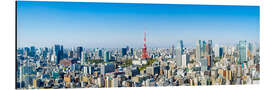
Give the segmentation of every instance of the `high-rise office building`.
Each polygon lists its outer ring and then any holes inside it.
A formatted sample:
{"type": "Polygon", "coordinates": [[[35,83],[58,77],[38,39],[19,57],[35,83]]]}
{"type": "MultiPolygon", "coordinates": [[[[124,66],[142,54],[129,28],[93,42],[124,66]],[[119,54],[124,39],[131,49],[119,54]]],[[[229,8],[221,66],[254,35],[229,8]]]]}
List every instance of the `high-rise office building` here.
{"type": "Polygon", "coordinates": [[[42,47],[41,55],[44,61],[45,60],[47,59],[47,55],[49,51],[47,47],[43,48],[42,47]]]}
{"type": "Polygon", "coordinates": [[[102,51],[100,48],[98,51],[98,56],[101,57],[103,56],[102,51]]]}
{"type": "Polygon", "coordinates": [[[134,48],[130,48],[130,55],[133,56],[134,54],[134,48]]]}
{"type": "Polygon", "coordinates": [[[25,57],[30,56],[30,49],[27,47],[25,47],[24,50],[24,55],[25,57]]]}
{"type": "Polygon", "coordinates": [[[79,46],[78,48],[77,46],[77,50],[76,54],[78,59],[80,60],[81,58],[81,54],[83,50],[83,47],[79,46]]]}
{"type": "Polygon", "coordinates": [[[183,54],[184,52],[183,48],[184,50],[183,40],[180,40],[179,42],[180,46],[179,44],[180,48],[180,54],[183,54]]]}
{"type": "Polygon", "coordinates": [[[205,40],[202,41],[201,54],[203,57],[206,56],[206,45],[208,47],[206,44],[205,40]]]}
{"type": "Polygon", "coordinates": [[[208,68],[206,69],[210,70],[211,66],[212,68],[213,62],[212,56],[207,56],[207,61],[208,59],[207,64],[208,62],[208,68]]]}
{"type": "Polygon", "coordinates": [[[23,65],[21,65],[20,67],[19,65],[20,74],[19,72],[20,77],[19,75],[20,85],[21,89],[23,87],[23,83],[24,79],[23,81],[24,77],[23,79],[24,75],[23,70],[23,65]]]}
{"type": "Polygon", "coordinates": [[[215,44],[214,53],[215,57],[220,57],[220,48],[219,50],[220,46],[217,44],[215,44]]]}
{"type": "Polygon", "coordinates": [[[114,72],[115,70],[114,64],[112,63],[106,63],[102,65],[101,66],[100,71],[101,69],[101,74],[104,75],[106,73],[114,72]]]}
{"type": "Polygon", "coordinates": [[[127,55],[127,48],[122,48],[121,51],[121,56],[123,56],[127,55]]]}
{"type": "Polygon", "coordinates": [[[205,58],[201,59],[200,58],[201,68],[202,71],[207,71],[208,67],[208,60],[205,58]]]}
{"type": "Polygon", "coordinates": [[[35,56],[36,52],[36,48],[33,46],[31,46],[30,49],[30,56],[33,57],[35,56]]]}
{"type": "Polygon", "coordinates": [[[61,45],[55,45],[54,47],[55,61],[56,64],[59,64],[60,60],[63,59],[63,46],[61,45]]]}
{"type": "Polygon", "coordinates": [[[186,67],[188,64],[190,60],[190,56],[187,52],[186,54],[183,54],[182,57],[182,67],[186,67]]]}
{"type": "Polygon", "coordinates": [[[130,50],[130,47],[128,46],[126,46],[127,54],[130,50]]]}
{"type": "Polygon", "coordinates": [[[81,65],[84,65],[87,61],[87,53],[85,52],[81,52],[81,65]]]}
{"type": "Polygon", "coordinates": [[[256,52],[256,46],[254,42],[249,42],[247,48],[248,46],[248,51],[247,49],[248,53],[247,51],[248,56],[252,57],[255,56],[256,52]]]}
{"type": "Polygon", "coordinates": [[[247,46],[246,48],[247,44],[246,46],[246,41],[239,41],[239,63],[242,63],[247,61],[247,46]]]}
{"type": "Polygon", "coordinates": [[[171,50],[171,58],[174,58],[175,53],[175,49],[173,44],[171,50]]]}
{"type": "Polygon", "coordinates": [[[182,66],[182,55],[184,51],[183,50],[183,40],[179,40],[177,43],[176,54],[176,64],[178,67],[182,66]]]}
{"type": "Polygon", "coordinates": [[[199,60],[201,56],[201,40],[198,40],[196,43],[196,59],[199,60]]]}
{"type": "Polygon", "coordinates": [[[211,57],[212,53],[212,40],[208,40],[208,55],[210,55],[211,57]]]}
{"type": "Polygon", "coordinates": [[[68,58],[73,58],[73,51],[69,51],[68,54],[68,58]]]}
{"type": "Polygon", "coordinates": [[[110,59],[110,52],[108,51],[104,51],[104,62],[108,62],[110,59]]]}
{"type": "Polygon", "coordinates": [[[223,55],[223,48],[221,46],[219,49],[219,57],[221,57],[222,59],[223,55]]]}
{"type": "Polygon", "coordinates": [[[207,47],[208,45],[207,49],[207,53],[208,65],[208,70],[210,70],[211,66],[212,68],[213,62],[213,50],[212,45],[213,47],[212,42],[212,40],[208,40],[208,42],[207,47]]]}

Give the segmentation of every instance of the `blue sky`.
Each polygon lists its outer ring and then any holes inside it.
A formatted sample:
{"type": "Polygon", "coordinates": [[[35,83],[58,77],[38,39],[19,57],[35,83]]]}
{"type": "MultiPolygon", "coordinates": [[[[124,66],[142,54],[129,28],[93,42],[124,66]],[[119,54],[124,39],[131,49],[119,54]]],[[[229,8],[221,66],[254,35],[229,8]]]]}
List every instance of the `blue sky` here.
{"type": "Polygon", "coordinates": [[[234,6],[212,5],[203,5],[159,4],[138,4],[116,3],[101,3],[79,2],[64,2],[18,1],[17,6],[17,37],[18,47],[29,46],[33,45],[39,47],[50,46],[54,44],[61,44],[65,47],[69,47],[82,46],[90,48],[102,47],[107,48],[118,48],[127,46],[139,48],[143,47],[143,40],[144,32],[148,33],[147,39],[148,39],[148,47],[168,47],[173,44],[176,44],[177,40],[183,40],[185,46],[189,47],[194,46],[196,40],[213,40],[213,43],[219,43],[223,44],[235,42],[239,40],[246,40],[259,42],[259,6],[234,6]]]}

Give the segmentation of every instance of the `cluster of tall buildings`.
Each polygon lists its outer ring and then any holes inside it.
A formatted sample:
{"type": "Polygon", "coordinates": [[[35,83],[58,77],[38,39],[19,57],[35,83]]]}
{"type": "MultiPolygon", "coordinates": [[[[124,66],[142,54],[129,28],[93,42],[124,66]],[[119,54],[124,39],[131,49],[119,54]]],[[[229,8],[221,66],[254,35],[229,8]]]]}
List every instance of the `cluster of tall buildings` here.
{"type": "Polygon", "coordinates": [[[212,40],[205,41],[197,40],[195,44],[195,48],[188,48],[184,47],[184,40],[178,40],[176,46],[176,48],[173,46],[169,48],[146,48],[146,44],[144,48],[130,48],[129,46],[122,48],[84,48],[80,46],[75,48],[66,48],[62,45],[55,45],[50,48],[46,47],[36,48],[35,46],[20,48],[17,49],[16,72],[16,87],[19,88],[95,88],[123,87],[141,87],[164,86],[188,86],[211,85],[228,85],[251,84],[255,84],[259,82],[260,76],[260,63],[259,47],[255,43],[246,41],[240,41],[234,45],[220,45],[218,44],[214,45],[212,40]]]}

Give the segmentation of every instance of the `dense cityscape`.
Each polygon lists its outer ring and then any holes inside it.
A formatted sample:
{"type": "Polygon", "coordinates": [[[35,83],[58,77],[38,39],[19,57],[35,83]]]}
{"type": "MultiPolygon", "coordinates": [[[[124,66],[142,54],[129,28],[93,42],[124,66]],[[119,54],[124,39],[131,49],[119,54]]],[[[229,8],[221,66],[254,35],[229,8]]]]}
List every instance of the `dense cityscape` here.
{"type": "Polygon", "coordinates": [[[148,87],[171,86],[189,86],[212,85],[235,85],[258,84],[260,79],[260,63],[259,46],[254,43],[256,42],[249,42],[245,40],[240,41],[234,45],[223,45],[213,44],[212,40],[197,40],[195,44],[196,48],[185,48],[182,40],[178,40],[176,46],[173,45],[169,48],[148,48],[146,42],[146,38],[144,38],[144,48],[133,48],[128,46],[123,48],[85,48],[81,46],[74,48],[64,48],[64,46],[56,44],[50,48],[48,47],[37,48],[34,46],[21,48],[17,48],[16,73],[16,87],[19,88],[85,88],[100,88],[123,87],[148,87]]]}

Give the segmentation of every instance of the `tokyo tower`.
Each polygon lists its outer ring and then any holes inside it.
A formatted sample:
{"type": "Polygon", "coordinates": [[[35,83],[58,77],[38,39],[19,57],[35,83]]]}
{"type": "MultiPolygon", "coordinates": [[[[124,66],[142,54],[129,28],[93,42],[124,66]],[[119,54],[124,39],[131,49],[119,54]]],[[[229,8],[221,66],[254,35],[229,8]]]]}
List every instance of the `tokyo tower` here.
{"type": "Polygon", "coordinates": [[[146,42],[146,32],[144,32],[144,47],[142,51],[142,59],[147,59],[148,57],[147,49],[146,42]]]}

